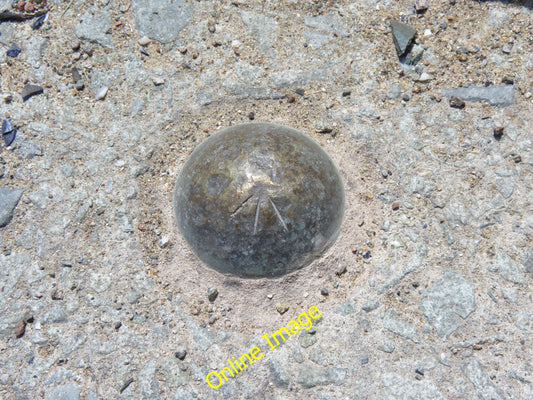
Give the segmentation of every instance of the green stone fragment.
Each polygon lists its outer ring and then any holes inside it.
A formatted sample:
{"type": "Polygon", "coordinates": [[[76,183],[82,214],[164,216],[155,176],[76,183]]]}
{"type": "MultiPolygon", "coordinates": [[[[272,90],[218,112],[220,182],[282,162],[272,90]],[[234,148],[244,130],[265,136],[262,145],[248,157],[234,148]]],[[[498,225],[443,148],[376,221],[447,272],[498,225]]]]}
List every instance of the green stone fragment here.
{"type": "Polygon", "coordinates": [[[408,50],[415,37],[417,33],[415,29],[410,26],[400,22],[392,20],[390,24],[391,26],[394,42],[399,57],[404,56],[408,50]]]}

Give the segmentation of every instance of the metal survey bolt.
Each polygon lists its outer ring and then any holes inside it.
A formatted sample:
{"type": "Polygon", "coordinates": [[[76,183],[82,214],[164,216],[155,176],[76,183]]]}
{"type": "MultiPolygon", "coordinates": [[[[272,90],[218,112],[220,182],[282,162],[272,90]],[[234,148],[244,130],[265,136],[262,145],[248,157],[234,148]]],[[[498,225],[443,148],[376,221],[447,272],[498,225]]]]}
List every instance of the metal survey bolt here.
{"type": "Polygon", "coordinates": [[[269,123],[248,123],[227,128],[207,139],[196,148],[184,165],[176,181],[173,202],[175,218],[180,231],[192,249],[205,264],[219,272],[248,278],[275,277],[294,271],[309,264],[333,244],[339,233],[344,211],[344,188],[337,168],[325,151],[308,136],[294,129],[269,123]]]}

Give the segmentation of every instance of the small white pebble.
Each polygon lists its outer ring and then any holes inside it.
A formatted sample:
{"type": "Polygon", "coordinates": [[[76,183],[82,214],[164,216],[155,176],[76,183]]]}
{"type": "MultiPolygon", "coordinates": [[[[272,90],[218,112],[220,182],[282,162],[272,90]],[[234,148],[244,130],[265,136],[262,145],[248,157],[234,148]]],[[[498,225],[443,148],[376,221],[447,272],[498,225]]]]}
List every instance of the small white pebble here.
{"type": "Polygon", "coordinates": [[[425,29],[424,34],[424,36],[432,36],[433,34],[431,30],[429,29],[425,29]]]}
{"type": "Polygon", "coordinates": [[[164,84],[165,82],[164,78],[158,77],[159,76],[155,76],[151,78],[155,86],[159,86],[164,84]]]}
{"type": "Polygon", "coordinates": [[[104,86],[97,91],[97,92],[94,97],[95,100],[104,100],[108,92],[108,87],[104,86]]]}
{"type": "Polygon", "coordinates": [[[139,45],[144,46],[146,46],[150,44],[151,43],[151,39],[146,36],[142,36],[138,41],[139,45]]]}
{"type": "Polygon", "coordinates": [[[159,243],[160,247],[163,248],[167,247],[170,241],[170,240],[167,236],[163,235],[160,240],[159,243]]]}
{"type": "Polygon", "coordinates": [[[422,82],[422,83],[431,81],[432,79],[433,81],[433,76],[431,74],[424,72],[423,72],[419,78],[417,80],[418,82],[422,82]]]}

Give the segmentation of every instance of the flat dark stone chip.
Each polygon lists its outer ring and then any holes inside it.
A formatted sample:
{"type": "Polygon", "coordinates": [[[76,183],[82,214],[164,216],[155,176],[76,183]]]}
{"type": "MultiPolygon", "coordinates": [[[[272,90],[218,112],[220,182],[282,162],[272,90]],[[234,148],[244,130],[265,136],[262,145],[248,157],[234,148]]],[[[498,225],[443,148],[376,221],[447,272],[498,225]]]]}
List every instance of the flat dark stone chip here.
{"type": "Polygon", "coordinates": [[[26,101],[30,98],[36,95],[42,94],[44,92],[44,88],[41,86],[29,84],[27,84],[24,88],[21,94],[23,101],[26,101]]]}
{"type": "Polygon", "coordinates": [[[415,37],[417,33],[415,29],[408,25],[394,20],[390,23],[392,31],[394,43],[399,57],[404,56],[407,52],[415,37]]]}
{"type": "Polygon", "coordinates": [[[6,51],[6,55],[13,58],[17,57],[21,52],[21,48],[16,44],[14,44],[10,46],[10,48],[6,51]]]}
{"type": "Polygon", "coordinates": [[[3,135],[4,142],[6,147],[11,145],[15,139],[16,137],[17,130],[15,129],[8,133],[4,134],[3,135]]]}
{"type": "Polygon", "coordinates": [[[2,134],[5,145],[7,146],[11,145],[15,138],[17,133],[17,130],[12,123],[11,118],[7,118],[3,121],[2,126],[2,134]]]}
{"type": "Polygon", "coordinates": [[[38,29],[43,25],[45,20],[47,16],[45,13],[34,20],[31,25],[32,29],[36,30],[37,29],[38,29]]]}
{"type": "Polygon", "coordinates": [[[14,129],[14,127],[10,118],[7,118],[3,121],[2,126],[2,134],[4,134],[8,133],[14,129]]]}

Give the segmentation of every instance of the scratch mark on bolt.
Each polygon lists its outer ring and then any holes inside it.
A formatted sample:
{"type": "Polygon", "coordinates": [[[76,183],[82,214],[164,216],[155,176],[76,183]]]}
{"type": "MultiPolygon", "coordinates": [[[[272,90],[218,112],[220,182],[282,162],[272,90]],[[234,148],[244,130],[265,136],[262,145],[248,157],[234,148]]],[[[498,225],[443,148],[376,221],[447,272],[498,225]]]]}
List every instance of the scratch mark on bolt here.
{"type": "Polygon", "coordinates": [[[232,217],[242,209],[245,205],[254,195],[252,194],[243,201],[231,214],[232,217]]]}
{"type": "Polygon", "coordinates": [[[255,235],[257,231],[257,229],[259,218],[260,208],[261,202],[261,198],[258,198],[256,209],[254,225],[254,230],[253,234],[255,235]]]}
{"type": "Polygon", "coordinates": [[[277,208],[271,198],[269,197],[270,204],[271,204],[275,212],[278,219],[282,225],[285,231],[288,232],[288,229],[286,224],[277,208]]]}

